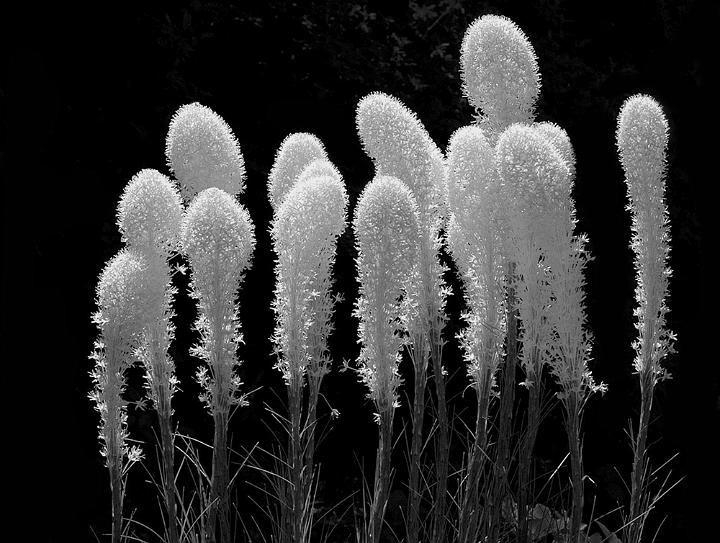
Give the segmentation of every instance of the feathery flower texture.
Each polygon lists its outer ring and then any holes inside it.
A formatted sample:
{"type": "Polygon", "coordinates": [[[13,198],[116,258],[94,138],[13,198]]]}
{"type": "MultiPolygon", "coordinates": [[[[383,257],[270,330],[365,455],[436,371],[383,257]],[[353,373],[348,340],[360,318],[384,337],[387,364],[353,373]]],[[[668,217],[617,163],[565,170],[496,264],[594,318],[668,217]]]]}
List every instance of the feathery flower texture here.
{"type": "Polygon", "coordinates": [[[182,246],[192,266],[193,295],[198,299],[200,315],[196,324],[201,333],[202,342],[194,351],[195,355],[209,362],[215,383],[212,387],[201,368],[199,378],[206,388],[208,406],[215,404],[224,408],[236,401],[234,396],[240,381],[232,374],[235,363],[235,345],[242,340],[238,328],[238,309],[234,300],[242,276],[249,264],[254,245],[254,231],[248,212],[228,193],[217,188],[208,188],[199,194],[188,207],[181,229],[182,246]],[[224,395],[219,398],[213,397],[213,392],[224,395]]]}
{"type": "Polygon", "coordinates": [[[127,420],[126,403],[121,397],[125,384],[125,370],[132,364],[135,352],[141,340],[146,319],[147,261],[141,254],[128,250],[122,250],[108,262],[100,276],[96,290],[98,311],[93,315],[93,321],[99,329],[100,337],[95,344],[95,351],[92,357],[96,362],[92,375],[95,386],[90,396],[101,416],[100,429],[100,439],[103,444],[102,453],[109,467],[111,462],[118,462],[127,454],[131,460],[139,459],[139,448],[128,448],[126,441],[127,434],[126,429],[127,420]]]}
{"type": "Polygon", "coordinates": [[[418,251],[417,241],[419,234],[417,205],[408,187],[395,177],[377,176],[364,190],[358,202],[353,226],[357,241],[358,255],[357,262],[360,287],[360,296],[356,304],[355,315],[360,318],[359,335],[362,346],[360,357],[361,364],[360,375],[369,390],[368,397],[375,401],[379,412],[391,409],[398,403],[397,389],[401,380],[398,372],[399,350],[404,341],[403,335],[406,324],[407,310],[401,301],[408,302],[412,294],[409,290],[418,251]]]}
{"type": "Polygon", "coordinates": [[[322,327],[327,328],[332,306],[329,290],[331,279],[331,268],[334,261],[337,237],[344,231],[348,198],[341,178],[329,161],[317,160],[313,165],[313,173],[306,175],[291,188],[280,205],[273,223],[272,236],[278,259],[275,311],[279,317],[274,340],[283,356],[279,366],[287,381],[292,373],[302,374],[311,357],[316,355],[311,347],[314,339],[321,341],[327,338],[314,338],[312,332],[322,327]]]}
{"type": "Polygon", "coordinates": [[[451,138],[448,148],[448,203],[451,215],[448,227],[448,246],[462,274],[469,308],[469,312],[463,316],[470,324],[461,337],[468,368],[468,374],[477,386],[487,382],[490,386],[501,359],[505,325],[503,295],[503,251],[501,234],[498,225],[499,208],[503,201],[496,169],[494,152],[481,129],[475,126],[459,128],[451,138]]]}
{"type": "Polygon", "coordinates": [[[269,175],[268,186],[269,198],[274,210],[279,208],[285,197],[308,165],[316,159],[327,159],[327,155],[322,143],[316,136],[306,133],[294,133],[285,138],[281,144],[269,175]]]}
{"type": "Polygon", "coordinates": [[[219,188],[232,195],[241,194],[244,190],[245,167],[243,158],[237,140],[228,124],[219,115],[209,108],[198,103],[192,103],[181,107],[172,118],[166,142],[166,154],[168,165],[179,182],[187,199],[191,198],[203,190],[212,187],[219,188]]]}
{"type": "Polygon", "coordinates": [[[503,16],[487,15],[476,20],[466,31],[461,48],[461,74],[464,93],[471,105],[482,112],[481,125],[488,129],[488,137],[494,142],[501,132],[513,123],[526,123],[533,120],[535,103],[539,94],[540,78],[536,56],[533,48],[523,31],[509,19],[503,16]]]}
{"type": "Polygon", "coordinates": [[[639,338],[634,345],[637,355],[634,368],[640,373],[651,371],[655,380],[662,379],[666,373],[659,363],[672,349],[673,334],[665,328],[665,317],[668,311],[666,299],[671,270],[667,264],[670,238],[667,208],[664,200],[666,163],[665,156],[668,139],[668,124],[661,106],[651,97],[644,95],[636,95],[629,98],[622,107],[618,120],[617,143],[623,168],[626,176],[633,232],[632,244],[637,272],[636,298],[638,306],[634,313],[637,320],[636,327],[639,333],[639,338]]]}

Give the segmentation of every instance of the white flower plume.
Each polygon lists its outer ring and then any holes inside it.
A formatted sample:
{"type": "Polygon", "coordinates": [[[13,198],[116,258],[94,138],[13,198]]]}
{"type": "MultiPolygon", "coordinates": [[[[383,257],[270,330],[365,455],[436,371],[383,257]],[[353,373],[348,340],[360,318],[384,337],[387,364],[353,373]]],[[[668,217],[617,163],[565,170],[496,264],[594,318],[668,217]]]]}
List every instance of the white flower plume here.
{"type": "Polygon", "coordinates": [[[359,359],[361,363],[360,376],[369,389],[369,397],[374,400],[379,412],[391,409],[398,401],[397,389],[401,381],[398,372],[399,350],[404,341],[402,336],[406,330],[407,310],[402,301],[407,302],[418,255],[419,230],[417,205],[411,192],[405,184],[397,178],[388,176],[376,176],[364,190],[357,204],[353,226],[357,241],[358,256],[357,261],[360,295],[355,307],[355,315],[360,319],[359,336],[362,347],[359,359]]]}
{"type": "Polygon", "coordinates": [[[312,342],[322,343],[327,340],[333,301],[330,290],[331,282],[331,270],[335,257],[337,239],[345,229],[348,197],[340,175],[315,175],[302,178],[290,189],[276,213],[271,232],[277,259],[277,282],[274,309],[278,317],[277,326],[273,339],[281,356],[278,366],[287,381],[292,375],[302,375],[312,356],[318,356],[312,342]]]}
{"type": "Polygon", "coordinates": [[[425,128],[414,113],[405,106],[399,99],[380,92],[374,92],[360,100],[356,113],[357,129],[365,151],[375,164],[377,175],[387,175],[396,177],[406,184],[413,193],[418,205],[421,223],[429,225],[432,213],[438,215],[442,210],[444,199],[444,161],[442,153],[430,137],[425,128]]]}
{"type": "Polygon", "coordinates": [[[117,214],[117,224],[124,242],[130,246],[153,253],[157,251],[164,254],[176,247],[179,240],[179,234],[183,211],[181,198],[176,187],[167,176],[153,169],[144,169],[134,176],[126,186],[119,202],[117,214]]]}
{"type": "Polygon", "coordinates": [[[141,253],[124,249],[109,261],[100,275],[96,290],[96,299],[98,310],[93,316],[93,322],[98,326],[99,336],[91,357],[96,363],[91,373],[93,388],[89,396],[100,415],[99,436],[107,467],[122,466],[127,462],[132,463],[140,458],[142,452],[136,447],[129,447],[127,443],[127,403],[122,397],[125,387],[125,371],[133,362],[135,351],[141,342],[144,326],[147,321],[147,261],[141,253]]]}
{"type": "Polygon", "coordinates": [[[668,265],[670,235],[667,207],[664,199],[666,167],[665,155],[668,141],[668,123],[661,106],[652,97],[639,94],[628,98],[622,107],[618,120],[617,141],[621,162],[625,172],[633,230],[632,246],[637,274],[636,301],[638,306],[635,310],[639,337],[634,346],[636,353],[635,368],[639,372],[651,371],[657,380],[664,376],[664,369],[659,366],[660,361],[672,350],[673,335],[666,327],[668,283],[671,271],[668,265]]]}
{"type": "Polygon", "coordinates": [[[492,380],[501,359],[505,327],[505,316],[503,300],[503,252],[502,241],[497,221],[498,207],[502,205],[502,195],[495,167],[494,153],[481,129],[475,126],[459,128],[451,138],[448,148],[448,201],[451,214],[448,229],[448,246],[462,274],[469,311],[463,316],[468,323],[468,327],[460,336],[469,375],[475,385],[481,388],[492,385],[492,380]]]}
{"type": "Polygon", "coordinates": [[[249,265],[255,241],[253,226],[248,212],[229,194],[217,188],[209,188],[197,195],[188,208],[181,229],[181,242],[192,268],[192,294],[198,301],[199,316],[195,326],[201,333],[201,343],[191,351],[196,356],[208,362],[211,373],[209,377],[203,367],[198,371],[198,379],[204,391],[201,398],[212,412],[226,412],[230,404],[241,402],[236,396],[240,383],[232,371],[236,364],[235,345],[243,340],[239,328],[238,307],[234,300],[245,270],[249,265]]]}
{"type": "Polygon", "coordinates": [[[171,121],[166,141],[166,157],[170,168],[179,182],[186,197],[190,199],[199,192],[211,187],[219,188],[232,195],[241,194],[245,187],[245,171],[244,160],[237,140],[231,129],[222,117],[209,108],[198,103],[192,103],[183,106],[176,112],[171,121]]]}
{"type": "Polygon", "coordinates": [[[517,25],[506,17],[494,15],[485,15],[474,21],[465,33],[461,49],[461,74],[464,93],[471,105],[482,112],[484,116],[484,122],[490,130],[491,141],[511,123],[530,122],[534,116],[534,109],[540,87],[540,76],[535,52],[527,37],[517,25]]]}
{"type": "Polygon", "coordinates": [[[297,181],[299,176],[310,163],[317,159],[326,159],[327,155],[322,143],[316,136],[306,133],[293,133],[285,138],[278,149],[268,180],[268,190],[270,202],[274,210],[278,209],[286,195],[297,181]]]}

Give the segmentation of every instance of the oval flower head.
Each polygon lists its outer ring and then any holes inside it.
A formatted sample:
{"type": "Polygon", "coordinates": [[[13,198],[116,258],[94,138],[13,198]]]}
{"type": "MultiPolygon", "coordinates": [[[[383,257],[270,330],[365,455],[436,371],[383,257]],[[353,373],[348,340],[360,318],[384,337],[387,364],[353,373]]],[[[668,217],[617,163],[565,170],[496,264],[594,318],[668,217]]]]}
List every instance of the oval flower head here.
{"type": "Polygon", "coordinates": [[[442,153],[437,147],[416,115],[397,98],[380,92],[373,92],[359,101],[356,114],[357,129],[365,151],[375,164],[377,175],[385,175],[397,177],[411,189],[416,200],[421,214],[421,221],[424,222],[432,205],[439,211],[443,203],[442,153]]]}
{"type": "Polygon", "coordinates": [[[224,303],[231,303],[243,273],[249,264],[254,246],[254,229],[248,211],[226,192],[216,188],[208,188],[197,195],[188,208],[181,227],[181,241],[183,249],[190,261],[193,271],[193,280],[198,293],[215,304],[224,303]]]}
{"type": "Polygon", "coordinates": [[[540,86],[540,76],[535,52],[527,37],[517,25],[506,17],[494,15],[485,15],[475,20],[466,31],[461,48],[461,72],[463,92],[473,107],[482,111],[491,131],[491,136],[495,137],[510,124],[517,122],[530,122],[534,116],[534,109],[540,86]]]}
{"type": "Polygon", "coordinates": [[[359,334],[362,347],[360,358],[362,365],[360,372],[362,380],[369,388],[369,397],[375,401],[380,412],[393,407],[397,401],[397,388],[400,382],[397,367],[400,347],[403,341],[396,333],[405,317],[399,300],[408,294],[408,290],[418,256],[419,230],[417,205],[410,190],[399,179],[388,176],[376,176],[364,190],[357,204],[353,226],[357,241],[358,256],[357,261],[360,294],[355,313],[361,320],[359,334]]]}
{"type": "Polygon", "coordinates": [[[511,223],[522,232],[532,232],[542,237],[547,235],[548,219],[556,218],[557,212],[568,209],[569,187],[569,170],[564,160],[553,144],[537,130],[527,125],[514,124],[500,136],[496,149],[496,162],[504,197],[513,211],[511,215],[511,223]]]}
{"type": "Polygon", "coordinates": [[[330,303],[327,292],[331,281],[330,272],[335,256],[337,239],[345,230],[348,199],[342,180],[338,177],[325,175],[311,177],[297,182],[288,193],[276,214],[271,233],[277,258],[277,281],[275,307],[278,319],[274,340],[283,354],[283,359],[278,366],[288,380],[293,369],[303,371],[309,349],[307,337],[310,329],[318,319],[327,319],[326,315],[317,314],[318,306],[323,306],[323,301],[330,303]],[[292,363],[304,365],[299,368],[291,367],[292,363]]]}
{"type": "Polygon", "coordinates": [[[550,122],[541,122],[533,125],[536,130],[541,134],[552,144],[563,159],[569,171],[570,180],[574,179],[575,175],[575,154],[569,137],[566,131],[557,124],[550,122]]]}
{"type": "Polygon", "coordinates": [[[306,166],[316,159],[326,159],[327,155],[322,142],[314,135],[306,133],[295,133],[285,137],[278,150],[268,180],[268,189],[270,202],[275,212],[280,206],[285,196],[296,182],[306,166]]]}
{"type": "Polygon", "coordinates": [[[650,96],[639,94],[628,98],[622,107],[618,120],[617,141],[621,162],[626,174],[629,193],[633,207],[642,208],[645,202],[653,201],[656,206],[658,200],[663,198],[665,170],[666,165],[665,156],[668,140],[668,123],[660,105],[650,96]]]}
{"type": "Polygon", "coordinates": [[[452,135],[448,147],[448,204],[451,212],[456,218],[458,226],[478,236],[483,235],[482,229],[487,228],[494,214],[494,206],[498,204],[498,182],[495,170],[495,160],[494,151],[488,142],[482,130],[476,126],[467,126],[459,129],[452,135]]]}
{"type": "Polygon", "coordinates": [[[117,222],[123,241],[130,246],[143,250],[158,251],[165,254],[177,246],[183,210],[180,196],[176,187],[167,176],[153,169],[144,169],[134,176],[126,186],[119,202],[117,214],[117,222]]]}
{"type": "Polygon", "coordinates": [[[302,171],[297,180],[296,184],[314,177],[325,177],[327,176],[335,178],[341,181],[342,180],[342,176],[336,166],[327,158],[319,158],[311,161],[302,171]]]}
{"type": "Polygon", "coordinates": [[[200,192],[211,187],[219,188],[232,195],[241,194],[244,190],[245,171],[244,160],[237,140],[230,127],[219,115],[209,108],[196,102],[181,106],[172,118],[166,141],[166,157],[170,168],[179,182],[186,197],[190,199],[200,192]]]}
{"type": "Polygon", "coordinates": [[[107,348],[118,349],[119,357],[107,356],[108,363],[128,364],[127,357],[134,349],[136,343],[140,341],[148,316],[147,296],[148,292],[147,270],[148,264],[143,254],[132,250],[123,249],[107,263],[100,275],[96,290],[98,311],[92,319],[98,325],[107,348]]]}
{"type": "Polygon", "coordinates": [[[666,299],[671,271],[667,263],[670,250],[670,237],[667,207],[664,200],[666,163],[665,154],[668,141],[668,123],[661,106],[652,97],[639,94],[626,99],[618,118],[617,143],[623,168],[625,172],[631,212],[633,234],[632,245],[637,273],[636,301],[638,305],[634,313],[637,318],[636,327],[639,332],[639,338],[634,345],[637,355],[634,368],[639,372],[652,371],[654,379],[664,378],[664,369],[658,364],[672,349],[673,334],[666,327],[665,315],[668,311],[666,299]]]}

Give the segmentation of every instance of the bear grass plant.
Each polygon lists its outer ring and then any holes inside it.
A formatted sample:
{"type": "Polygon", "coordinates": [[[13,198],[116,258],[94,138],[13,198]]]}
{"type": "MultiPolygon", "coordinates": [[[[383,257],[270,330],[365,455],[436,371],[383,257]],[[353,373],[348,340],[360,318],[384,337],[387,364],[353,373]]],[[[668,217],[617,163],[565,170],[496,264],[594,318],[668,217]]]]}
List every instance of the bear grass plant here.
{"type": "MultiPolygon", "coordinates": [[[[460,57],[463,93],[477,112],[473,122],[454,131],[444,156],[416,115],[396,97],[377,91],[361,98],[356,109],[356,127],[362,146],[376,168],[374,176],[359,196],[353,216],[359,294],[354,306],[360,351],[355,369],[373,405],[378,434],[372,489],[364,493],[356,541],[374,543],[390,540],[473,543],[480,541],[598,541],[586,528],[599,515],[586,508],[582,415],[590,396],[606,387],[595,383],[589,365],[592,342],[585,306],[585,268],[590,259],[586,237],[578,232],[572,193],[576,160],[569,135],[555,123],[534,121],[540,85],[537,57],[527,37],[510,19],[493,15],[477,18],[464,35],[460,57]],[[443,361],[447,269],[439,261],[445,245],[458,271],[466,308],[458,338],[465,365],[464,378],[474,396],[474,425],[458,432],[461,459],[450,454],[455,425],[443,361]],[[535,445],[552,393],[559,402],[566,428],[569,482],[560,481],[561,464],[548,476],[535,468],[535,445]],[[394,421],[404,380],[399,367],[404,352],[412,362],[407,481],[396,481],[392,462],[394,421]],[[400,508],[405,533],[388,523],[388,507],[400,508]],[[408,491],[401,505],[391,505],[391,490],[401,486],[408,491]],[[558,488],[553,504],[540,503],[553,486],[558,488]],[[425,450],[430,438],[434,441],[433,455],[425,450]]],[[[159,484],[163,528],[154,532],[159,541],[229,542],[240,538],[301,543],[330,538],[325,528],[320,535],[316,493],[322,476],[315,462],[318,409],[324,378],[334,367],[328,343],[338,296],[332,292],[337,241],[346,229],[349,200],[342,176],[316,135],[292,133],[280,145],[266,185],[274,217],[269,227],[276,259],[274,355],[287,392],[287,413],[269,412],[284,430],[269,467],[252,460],[271,485],[253,487],[275,502],[270,535],[252,536],[246,525],[261,526],[233,503],[231,489],[239,473],[231,474],[229,422],[235,408],[249,401],[237,373],[237,349],[242,340],[237,294],[252,260],[256,231],[249,213],[236,199],[245,189],[245,163],[230,125],[209,108],[194,102],[180,108],[171,121],[166,142],[166,158],[175,181],[156,170],[142,170],[127,184],[118,204],[117,222],[125,247],[105,265],[97,284],[91,398],[100,417],[99,440],[109,475],[112,509],[111,542],[137,539],[123,507],[128,469],[144,457],[129,436],[125,389],[128,370],[137,362],[144,372],[147,397],[158,412],[159,484]],[[190,294],[197,304],[197,343],[192,349],[201,399],[213,421],[213,443],[208,445],[174,430],[172,399],[180,389],[169,349],[175,333],[171,258],[185,258],[191,271],[190,294]],[[232,522],[233,509],[244,530],[232,522]]],[[[664,195],[668,125],[660,104],[647,95],[635,95],[624,103],[618,119],[617,144],[627,183],[637,277],[635,363],[641,390],[640,421],[632,436],[634,454],[622,541],[640,543],[649,513],[672,486],[649,468],[647,436],[655,387],[667,375],[660,363],[671,350],[674,337],[667,327],[669,225],[664,195]]],[[[604,540],[617,541],[617,536],[600,524],[604,540]]]]}

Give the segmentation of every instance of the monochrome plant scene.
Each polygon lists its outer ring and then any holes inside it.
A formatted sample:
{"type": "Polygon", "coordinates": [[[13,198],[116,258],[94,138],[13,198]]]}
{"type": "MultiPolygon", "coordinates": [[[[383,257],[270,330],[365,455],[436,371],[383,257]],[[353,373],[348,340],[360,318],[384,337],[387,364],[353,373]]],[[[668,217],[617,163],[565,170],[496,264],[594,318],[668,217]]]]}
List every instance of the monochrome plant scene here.
{"type": "MultiPolygon", "coordinates": [[[[194,3],[155,12],[138,25],[138,41],[151,29],[172,67],[161,91],[151,84],[126,91],[161,103],[142,139],[153,152],[134,157],[130,146],[91,213],[102,227],[84,265],[85,357],[74,361],[75,442],[83,451],[68,466],[83,464],[75,492],[93,496],[76,502],[79,530],[50,535],[48,540],[167,543],[392,543],[638,543],[688,540],[709,520],[689,511],[700,494],[693,453],[719,434],[706,421],[718,419],[716,369],[696,389],[699,329],[693,276],[700,268],[698,227],[683,141],[687,124],[652,62],[644,79],[608,62],[578,21],[613,36],[613,17],[581,14],[563,3],[511,8],[502,3],[410,2],[401,9],[368,4],[283,4],[274,0],[259,8],[194,3]],[[303,113],[302,91],[280,82],[291,76],[300,89],[312,82],[315,63],[326,71],[314,90],[325,114],[303,113]],[[222,28],[246,29],[243,47],[218,58],[225,70],[205,68],[192,58],[210,58],[233,42],[222,28]],[[202,77],[234,89],[216,97],[202,77]],[[694,394],[699,416],[684,428],[694,394]]],[[[661,3],[649,16],[674,42],[688,12],[661,3]]],[[[129,123],[147,122],[138,111],[129,123]]]]}

